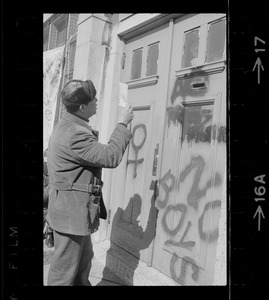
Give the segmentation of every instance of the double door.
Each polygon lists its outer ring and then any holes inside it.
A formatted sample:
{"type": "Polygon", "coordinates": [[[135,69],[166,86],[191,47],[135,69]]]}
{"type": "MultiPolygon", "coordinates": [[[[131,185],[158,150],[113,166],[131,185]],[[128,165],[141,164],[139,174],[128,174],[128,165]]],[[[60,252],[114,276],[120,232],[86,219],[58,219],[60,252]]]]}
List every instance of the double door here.
{"type": "Polygon", "coordinates": [[[225,24],[225,16],[217,14],[200,14],[177,19],[127,41],[124,50],[126,58],[121,80],[128,85],[128,103],[133,106],[135,116],[130,128],[134,136],[119,167],[113,171],[113,180],[111,198],[111,214],[110,239],[135,257],[184,285],[213,284],[219,222],[222,208],[225,203],[223,188],[225,180],[226,137],[225,133],[226,109],[225,24]]]}

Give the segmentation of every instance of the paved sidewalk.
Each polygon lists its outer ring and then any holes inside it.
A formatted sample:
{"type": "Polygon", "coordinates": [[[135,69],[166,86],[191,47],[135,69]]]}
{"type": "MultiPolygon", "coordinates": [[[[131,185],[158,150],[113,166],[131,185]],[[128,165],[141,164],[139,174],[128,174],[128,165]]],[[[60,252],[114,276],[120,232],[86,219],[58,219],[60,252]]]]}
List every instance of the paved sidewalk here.
{"type": "MultiPolygon", "coordinates": [[[[125,283],[118,277],[113,273],[98,259],[94,256],[93,260],[92,261],[92,266],[89,278],[90,283],[91,282],[92,286],[126,286],[127,284],[125,283]]],[[[43,262],[44,282],[45,287],[47,284],[47,277],[51,259],[53,255],[53,252],[54,248],[49,248],[44,244],[43,250],[44,252],[43,262]]]]}

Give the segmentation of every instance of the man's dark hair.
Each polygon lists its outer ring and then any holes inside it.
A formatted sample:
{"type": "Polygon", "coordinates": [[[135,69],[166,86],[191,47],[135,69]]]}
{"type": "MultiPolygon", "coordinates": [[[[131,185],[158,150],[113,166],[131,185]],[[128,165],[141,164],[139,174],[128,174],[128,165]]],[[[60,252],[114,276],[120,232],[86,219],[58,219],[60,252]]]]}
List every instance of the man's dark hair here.
{"type": "Polygon", "coordinates": [[[62,98],[62,102],[65,106],[67,111],[71,113],[76,112],[81,104],[86,104],[88,103],[95,98],[96,94],[96,90],[91,80],[81,81],[83,80],[70,80],[64,87],[61,93],[62,98]]]}

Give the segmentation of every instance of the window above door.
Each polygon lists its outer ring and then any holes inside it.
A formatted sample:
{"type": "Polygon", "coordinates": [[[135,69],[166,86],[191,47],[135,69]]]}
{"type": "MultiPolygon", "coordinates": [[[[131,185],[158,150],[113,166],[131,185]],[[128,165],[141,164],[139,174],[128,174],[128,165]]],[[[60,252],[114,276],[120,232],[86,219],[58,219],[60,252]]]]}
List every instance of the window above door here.
{"type": "Polygon", "coordinates": [[[198,29],[194,29],[185,33],[185,40],[183,48],[182,67],[183,68],[189,67],[193,65],[194,61],[194,60],[198,58],[199,44],[200,38],[199,36],[200,32],[200,28],[196,28],[198,29]]]}
{"type": "Polygon", "coordinates": [[[150,44],[145,47],[133,50],[132,57],[132,65],[131,69],[130,80],[138,79],[144,77],[153,75],[157,75],[158,69],[159,47],[160,42],[156,42],[151,44],[150,44]]]}
{"type": "Polygon", "coordinates": [[[132,60],[131,76],[130,78],[131,80],[141,78],[142,62],[143,48],[141,48],[133,51],[132,60]]]}
{"type": "Polygon", "coordinates": [[[198,27],[190,29],[184,32],[183,45],[181,61],[181,69],[194,67],[203,65],[219,61],[225,60],[225,56],[226,26],[226,22],[224,18],[222,18],[208,23],[202,24],[198,27]]]}
{"type": "Polygon", "coordinates": [[[215,22],[213,22],[208,26],[207,45],[205,58],[205,62],[208,63],[224,59],[225,42],[226,28],[226,23],[224,19],[215,22]]]}
{"type": "Polygon", "coordinates": [[[146,76],[155,75],[157,74],[158,68],[159,49],[159,42],[155,43],[150,45],[148,45],[147,64],[146,68],[147,66],[146,76]]]}
{"type": "Polygon", "coordinates": [[[158,81],[159,77],[158,72],[159,64],[159,60],[160,40],[152,43],[148,43],[142,47],[133,49],[130,54],[131,56],[131,67],[128,72],[127,77],[130,80],[126,82],[131,90],[133,88],[155,85],[158,81]]]}

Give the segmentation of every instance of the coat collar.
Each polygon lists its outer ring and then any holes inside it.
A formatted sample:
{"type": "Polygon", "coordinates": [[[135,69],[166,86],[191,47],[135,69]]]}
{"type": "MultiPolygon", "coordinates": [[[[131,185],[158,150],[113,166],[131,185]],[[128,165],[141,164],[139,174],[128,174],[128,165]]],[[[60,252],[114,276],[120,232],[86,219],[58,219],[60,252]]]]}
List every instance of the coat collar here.
{"type": "Polygon", "coordinates": [[[92,127],[87,123],[89,122],[85,121],[77,116],[66,111],[63,113],[62,120],[63,120],[76,123],[77,124],[87,128],[88,130],[89,128],[92,132],[97,138],[98,140],[99,132],[97,131],[92,129],[92,127]]]}
{"type": "Polygon", "coordinates": [[[66,121],[73,122],[79,125],[83,126],[87,128],[91,128],[88,123],[88,122],[85,121],[77,116],[66,111],[63,114],[62,119],[66,121]]]}

